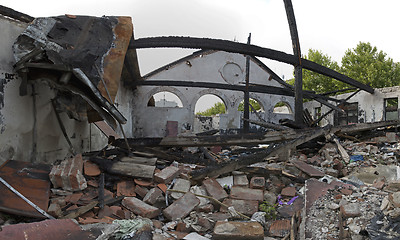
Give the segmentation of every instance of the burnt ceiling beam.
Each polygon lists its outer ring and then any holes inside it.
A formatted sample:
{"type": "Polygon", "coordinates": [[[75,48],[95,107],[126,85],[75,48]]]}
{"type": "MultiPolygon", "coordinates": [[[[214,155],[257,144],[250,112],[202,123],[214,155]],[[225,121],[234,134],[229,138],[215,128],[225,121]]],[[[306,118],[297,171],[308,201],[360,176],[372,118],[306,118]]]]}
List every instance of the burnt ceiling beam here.
{"type": "Polygon", "coordinates": [[[293,50],[294,56],[297,61],[295,65],[294,64],[295,72],[294,70],[295,82],[294,86],[295,92],[295,122],[299,125],[303,125],[303,93],[302,89],[303,85],[302,74],[302,69],[301,52],[300,45],[297,28],[294,12],[291,0],[283,0],[284,2],[287,17],[291,36],[293,50]]]}
{"type": "MultiPolygon", "coordinates": [[[[181,48],[204,49],[217,50],[254,56],[267,58],[296,66],[298,60],[294,55],[271,49],[262,47],[224,40],[204,38],[184,37],[178,37],[174,36],[172,37],[163,37],[141,38],[130,42],[129,47],[138,49],[147,48],[161,48],[165,47],[172,48],[181,48]]],[[[335,79],[361,89],[370,93],[374,92],[373,88],[335,71],[331,69],[305,59],[301,58],[302,67],[306,69],[310,70],[335,79]]]]}
{"type": "MultiPolygon", "coordinates": [[[[205,82],[182,81],[162,80],[146,80],[144,81],[137,81],[129,83],[131,87],[142,86],[164,86],[185,87],[189,87],[208,88],[228,90],[235,91],[239,91],[246,92],[246,86],[235,85],[215,83],[205,82]]],[[[270,94],[295,97],[293,90],[288,88],[282,88],[271,86],[262,85],[257,84],[257,85],[248,85],[248,91],[251,92],[270,94]]],[[[308,92],[304,92],[304,95],[311,99],[313,99],[328,107],[338,111],[342,112],[343,110],[328,102],[331,100],[340,102],[342,100],[339,100],[322,96],[308,92]]]]}
{"type": "MultiPolygon", "coordinates": [[[[182,81],[158,80],[146,80],[144,81],[138,81],[131,83],[133,87],[138,86],[163,86],[186,87],[209,88],[246,92],[246,86],[235,85],[216,83],[204,82],[182,81]]],[[[263,93],[279,95],[288,96],[295,96],[292,90],[286,88],[282,88],[270,86],[261,87],[260,85],[256,86],[248,85],[248,91],[251,92],[263,93]]]]}
{"type": "Polygon", "coordinates": [[[28,15],[14,10],[10,8],[6,7],[2,5],[0,5],[0,14],[17,20],[28,23],[34,20],[34,17],[28,15]]]}

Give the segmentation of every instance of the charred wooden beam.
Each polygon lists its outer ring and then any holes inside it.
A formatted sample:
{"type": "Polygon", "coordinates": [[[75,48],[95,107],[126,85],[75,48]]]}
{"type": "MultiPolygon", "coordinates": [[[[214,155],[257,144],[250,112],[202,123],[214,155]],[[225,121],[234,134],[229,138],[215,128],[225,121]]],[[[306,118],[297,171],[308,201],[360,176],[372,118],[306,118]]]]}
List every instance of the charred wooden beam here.
{"type": "MultiPolygon", "coordinates": [[[[246,86],[235,85],[215,83],[205,82],[181,81],[159,80],[146,80],[144,81],[137,81],[132,83],[132,86],[165,86],[186,87],[190,87],[209,88],[220,89],[246,92],[246,86]]],[[[249,85],[248,88],[249,92],[265,93],[270,94],[280,95],[287,96],[294,96],[294,93],[290,89],[271,86],[267,86],[261,87],[260,85],[256,86],[249,85]]]]}
{"type": "MultiPolygon", "coordinates": [[[[212,49],[235,53],[239,53],[249,55],[268,58],[274,60],[293,65],[295,66],[298,61],[294,55],[289,54],[279,51],[267,48],[224,40],[203,38],[183,37],[154,37],[152,38],[142,38],[130,42],[129,48],[145,48],[168,47],[203,49],[212,49]]],[[[302,58],[301,61],[303,68],[331,77],[348,84],[361,89],[370,93],[374,92],[373,88],[335,71],[318,64],[302,58]]]]}
{"type": "Polygon", "coordinates": [[[19,20],[19,21],[28,23],[34,20],[34,17],[28,15],[14,10],[10,8],[0,5],[0,14],[14,19],[19,20]]]}
{"type": "MultiPolygon", "coordinates": [[[[318,131],[319,128],[311,128],[313,129],[308,129],[293,131],[292,129],[281,131],[277,131],[269,132],[265,134],[235,135],[202,136],[181,136],[175,137],[153,138],[130,138],[128,139],[130,147],[141,147],[145,146],[150,147],[189,147],[194,146],[198,147],[203,146],[214,146],[251,145],[277,143],[292,140],[309,134],[318,131]]],[[[400,121],[385,121],[387,122],[366,123],[362,123],[351,125],[333,127],[331,131],[333,133],[339,132],[344,133],[351,133],[365,131],[384,127],[400,125],[400,121]]],[[[127,147],[123,139],[117,139],[112,145],[122,148],[127,147]]]]}
{"type": "Polygon", "coordinates": [[[303,83],[302,78],[302,70],[301,51],[296,22],[295,18],[292,4],[291,0],[284,0],[284,3],[287,17],[291,36],[293,50],[294,56],[296,60],[296,64],[294,65],[295,69],[295,120],[298,125],[303,124],[303,94],[302,87],[303,83]]]}
{"type": "MultiPolygon", "coordinates": [[[[246,69],[245,82],[244,101],[244,118],[250,119],[249,118],[249,99],[250,101],[249,92],[249,87],[250,69],[250,57],[248,54],[246,57],[246,69]]],[[[248,133],[249,131],[249,122],[244,122],[243,125],[243,129],[244,133],[248,133]]],[[[250,45],[251,39],[251,34],[250,32],[248,39],[247,44],[250,45]]]]}

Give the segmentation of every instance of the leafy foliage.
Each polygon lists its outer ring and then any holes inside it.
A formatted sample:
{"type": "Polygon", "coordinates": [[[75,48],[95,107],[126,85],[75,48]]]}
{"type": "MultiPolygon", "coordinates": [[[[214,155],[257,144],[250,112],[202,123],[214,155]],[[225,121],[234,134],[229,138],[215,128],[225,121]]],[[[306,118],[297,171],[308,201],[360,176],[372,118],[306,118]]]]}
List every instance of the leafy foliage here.
{"type": "MultiPolygon", "coordinates": [[[[400,85],[400,64],[395,62],[390,58],[383,51],[379,51],[369,43],[359,42],[356,48],[347,50],[342,58],[340,66],[327,55],[317,50],[310,49],[304,58],[339,72],[374,88],[379,88],[400,85]]],[[[326,76],[304,69],[303,72],[303,89],[315,91],[318,93],[323,93],[347,88],[351,86],[326,76]]],[[[287,83],[294,85],[294,79],[290,79],[287,83]]]]}
{"type": "Polygon", "coordinates": [[[259,206],[259,210],[265,212],[266,214],[265,218],[267,219],[265,220],[273,219],[273,220],[277,218],[277,212],[276,207],[277,209],[277,204],[272,204],[266,201],[263,201],[259,206]]]}
{"type": "MultiPolygon", "coordinates": [[[[249,100],[249,104],[251,104],[256,111],[260,110],[261,108],[260,104],[255,100],[251,98],[249,100]]],[[[238,109],[238,111],[244,111],[244,101],[243,101],[239,104],[238,109]]],[[[250,106],[249,107],[249,111],[251,112],[252,110],[250,106]]]]}
{"type": "Polygon", "coordinates": [[[360,42],[356,48],[347,50],[342,60],[342,73],[356,80],[375,88],[389,87],[399,85],[400,81],[400,68],[399,63],[395,63],[391,58],[387,57],[387,54],[382,51],[379,51],[369,43],[360,42]]]}
{"type": "Polygon", "coordinates": [[[211,116],[219,114],[222,114],[226,112],[225,106],[224,103],[220,102],[218,102],[214,104],[214,106],[202,112],[197,112],[196,115],[207,116],[211,116]]]}

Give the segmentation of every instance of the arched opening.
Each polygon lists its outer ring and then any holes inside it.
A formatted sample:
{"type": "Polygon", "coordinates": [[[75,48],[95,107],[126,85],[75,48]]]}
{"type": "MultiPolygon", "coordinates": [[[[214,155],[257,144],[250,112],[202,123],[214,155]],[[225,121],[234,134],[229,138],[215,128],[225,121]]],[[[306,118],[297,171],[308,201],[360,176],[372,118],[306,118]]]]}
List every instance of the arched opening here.
{"type": "Polygon", "coordinates": [[[166,91],[162,91],[155,94],[151,97],[150,98],[147,105],[149,107],[159,107],[163,108],[166,107],[170,107],[174,108],[174,107],[178,108],[182,108],[183,106],[182,102],[179,97],[175,94],[171,92],[166,91]]]}
{"type": "Polygon", "coordinates": [[[223,114],[226,113],[226,106],[223,100],[219,97],[213,94],[205,94],[197,100],[195,107],[195,114],[199,116],[211,116],[219,114],[223,114]]]}
{"type": "MultiPolygon", "coordinates": [[[[257,100],[252,98],[249,98],[249,112],[264,112],[264,108],[262,104],[257,100]]],[[[241,112],[245,111],[244,110],[244,100],[242,100],[239,104],[238,108],[237,110],[241,112]]]]}
{"type": "Polygon", "coordinates": [[[195,107],[195,116],[193,125],[193,129],[194,133],[198,133],[213,130],[220,130],[221,117],[224,116],[227,111],[226,105],[223,100],[219,97],[215,95],[211,94],[205,94],[197,100],[195,107]]]}
{"type": "Polygon", "coordinates": [[[283,101],[279,102],[274,106],[274,108],[273,113],[280,114],[292,114],[293,112],[289,104],[285,102],[281,102],[283,101]]]}

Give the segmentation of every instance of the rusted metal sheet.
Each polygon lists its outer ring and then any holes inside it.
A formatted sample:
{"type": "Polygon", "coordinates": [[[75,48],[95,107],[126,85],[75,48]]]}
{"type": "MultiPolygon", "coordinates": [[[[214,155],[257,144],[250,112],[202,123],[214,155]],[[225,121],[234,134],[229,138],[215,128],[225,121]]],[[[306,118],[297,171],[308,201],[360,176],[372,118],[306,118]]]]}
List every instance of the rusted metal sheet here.
{"type": "MultiPolygon", "coordinates": [[[[47,211],[49,201],[50,189],[50,183],[48,175],[50,171],[50,166],[43,164],[34,164],[26,162],[14,161],[8,161],[0,167],[0,175],[4,180],[36,205],[45,211],[47,211]]],[[[24,216],[42,218],[46,218],[44,216],[1,183],[0,190],[0,210],[6,212],[13,214],[24,216]]]]}
{"type": "Polygon", "coordinates": [[[55,220],[47,220],[39,222],[20,224],[8,225],[2,227],[2,231],[0,231],[0,239],[7,240],[30,240],[53,239],[61,240],[82,239],[96,239],[102,233],[99,231],[83,231],[77,223],[70,219],[57,219],[55,220]]]}

